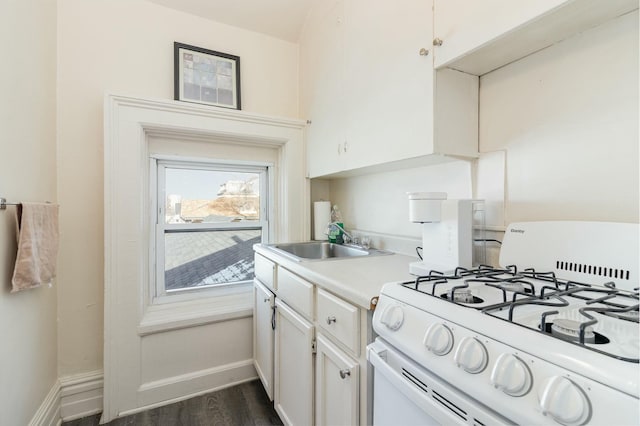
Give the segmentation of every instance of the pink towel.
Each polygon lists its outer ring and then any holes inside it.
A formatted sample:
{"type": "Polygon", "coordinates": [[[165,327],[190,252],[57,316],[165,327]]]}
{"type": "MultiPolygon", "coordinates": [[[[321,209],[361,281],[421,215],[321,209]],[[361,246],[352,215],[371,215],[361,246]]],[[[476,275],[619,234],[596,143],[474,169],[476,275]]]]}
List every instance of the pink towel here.
{"type": "Polygon", "coordinates": [[[12,282],[12,293],[51,283],[56,274],[56,264],[59,241],[58,222],[58,212],[59,206],[55,204],[35,203],[23,203],[16,208],[18,223],[18,250],[12,282]]]}

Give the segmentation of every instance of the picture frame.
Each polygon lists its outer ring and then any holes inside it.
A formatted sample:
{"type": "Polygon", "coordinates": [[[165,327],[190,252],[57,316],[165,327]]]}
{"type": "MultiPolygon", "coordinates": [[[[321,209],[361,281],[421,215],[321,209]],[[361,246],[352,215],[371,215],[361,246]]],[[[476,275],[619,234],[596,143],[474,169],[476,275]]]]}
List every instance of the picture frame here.
{"type": "Polygon", "coordinates": [[[241,109],[240,73],[240,57],[178,42],[174,42],[174,100],[203,104],[239,110],[241,109]]]}

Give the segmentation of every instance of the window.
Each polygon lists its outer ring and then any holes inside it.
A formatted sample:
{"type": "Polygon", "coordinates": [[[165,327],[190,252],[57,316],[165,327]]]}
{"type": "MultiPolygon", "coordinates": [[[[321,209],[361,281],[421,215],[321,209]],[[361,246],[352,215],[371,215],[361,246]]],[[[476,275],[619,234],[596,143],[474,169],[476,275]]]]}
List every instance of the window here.
{"type": "Polygon", "coordinates": [[[254,275],[253,244],[268,241],[268,166],[239,163],[213,163],[155,158],[153,162],[156,175],[155,260],[155,297],[161,299],[167,296],[188,294],[189,299],[196,292],[250,282],[254,275]]]}

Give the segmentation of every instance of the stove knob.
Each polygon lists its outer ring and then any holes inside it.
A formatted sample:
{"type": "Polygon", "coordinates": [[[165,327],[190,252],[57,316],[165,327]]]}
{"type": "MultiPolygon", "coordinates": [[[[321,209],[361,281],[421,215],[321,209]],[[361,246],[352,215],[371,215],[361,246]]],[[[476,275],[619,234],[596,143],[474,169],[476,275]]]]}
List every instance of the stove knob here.
{"type": "Polygon", "coordinates": [[[549,416],[559,423],[565,425],[581,425],[590,417],[591,409],[589,401],[587,397],[580,387],[569,379],[561,376],[554,376],[547,380],[543,383],[542,390],[539,394],[539,403],[543,414],[549,416]]]}
{"type": "Polygon", "coordinates": [[[445,355],[450,352],[453,346],[454,339],[451,331],[446,325],[439,323],[434,323],[428,328],[423,341],[425,347],[430,351],[436,355],[441,356],[445,355]]]}
{"type": "Polygon", "coordinates": [[[469,373],[474,374],[480,373],[486,368],[488,360],[487,350],[481,342],[475,338],[471,337],[465,337],[459,345],[454,355],[454,361],[458,367],[462,368],[469,373]]]}
{"type": "Polygon", "coordinates": [[[380,321],[385,326],[392,331],[398,330],[402,325],[404,318],[404,313],[400,305],[391,305],[386,307],[381,316],[380,321]]]}
{"type": "Polygon", "coordinates": [[[503,353],[498,358],[491,374],[490,380],[493,385],[508,395],[516,397],[525,395],[530,390],[532,382],[532,375],[525,363],[514,355],[503,353]]]}

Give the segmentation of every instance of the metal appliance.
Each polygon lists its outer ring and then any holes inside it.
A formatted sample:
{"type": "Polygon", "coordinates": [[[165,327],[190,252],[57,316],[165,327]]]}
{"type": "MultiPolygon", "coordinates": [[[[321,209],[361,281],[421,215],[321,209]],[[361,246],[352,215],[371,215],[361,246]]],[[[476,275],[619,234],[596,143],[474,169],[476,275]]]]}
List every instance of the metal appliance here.
{"type": "Polygon", "coordinates": [[[434,270],[409,282],[390,283],[383,287],[373,319],[373,327],[379,336],[367,349],[367,356],[374,368],[374,425],[419,424],[636,425],[640,424],[640,379],[639,270],[639,224],[589,222],[526,222],[511,224],[507,229],[501,246],[500,267],[457,268],[451,274],[434,270]]]}
{"type": "Polygon", "coordinates": [[[474,250],[474,240],[479,239],[477,233],[484,229],[484,204],[482,200],[460,199],[447,199],[447,194],[443,192],[421,192],[417,193],[409,193],[409,211],[410,221],[422,224],[422,261],[410,263],[410,273],[416,275],[426,275],[432,270],[437,270],[449,273],[459,266],[470,268],[474,262],[473,256],[474,250]]]}

